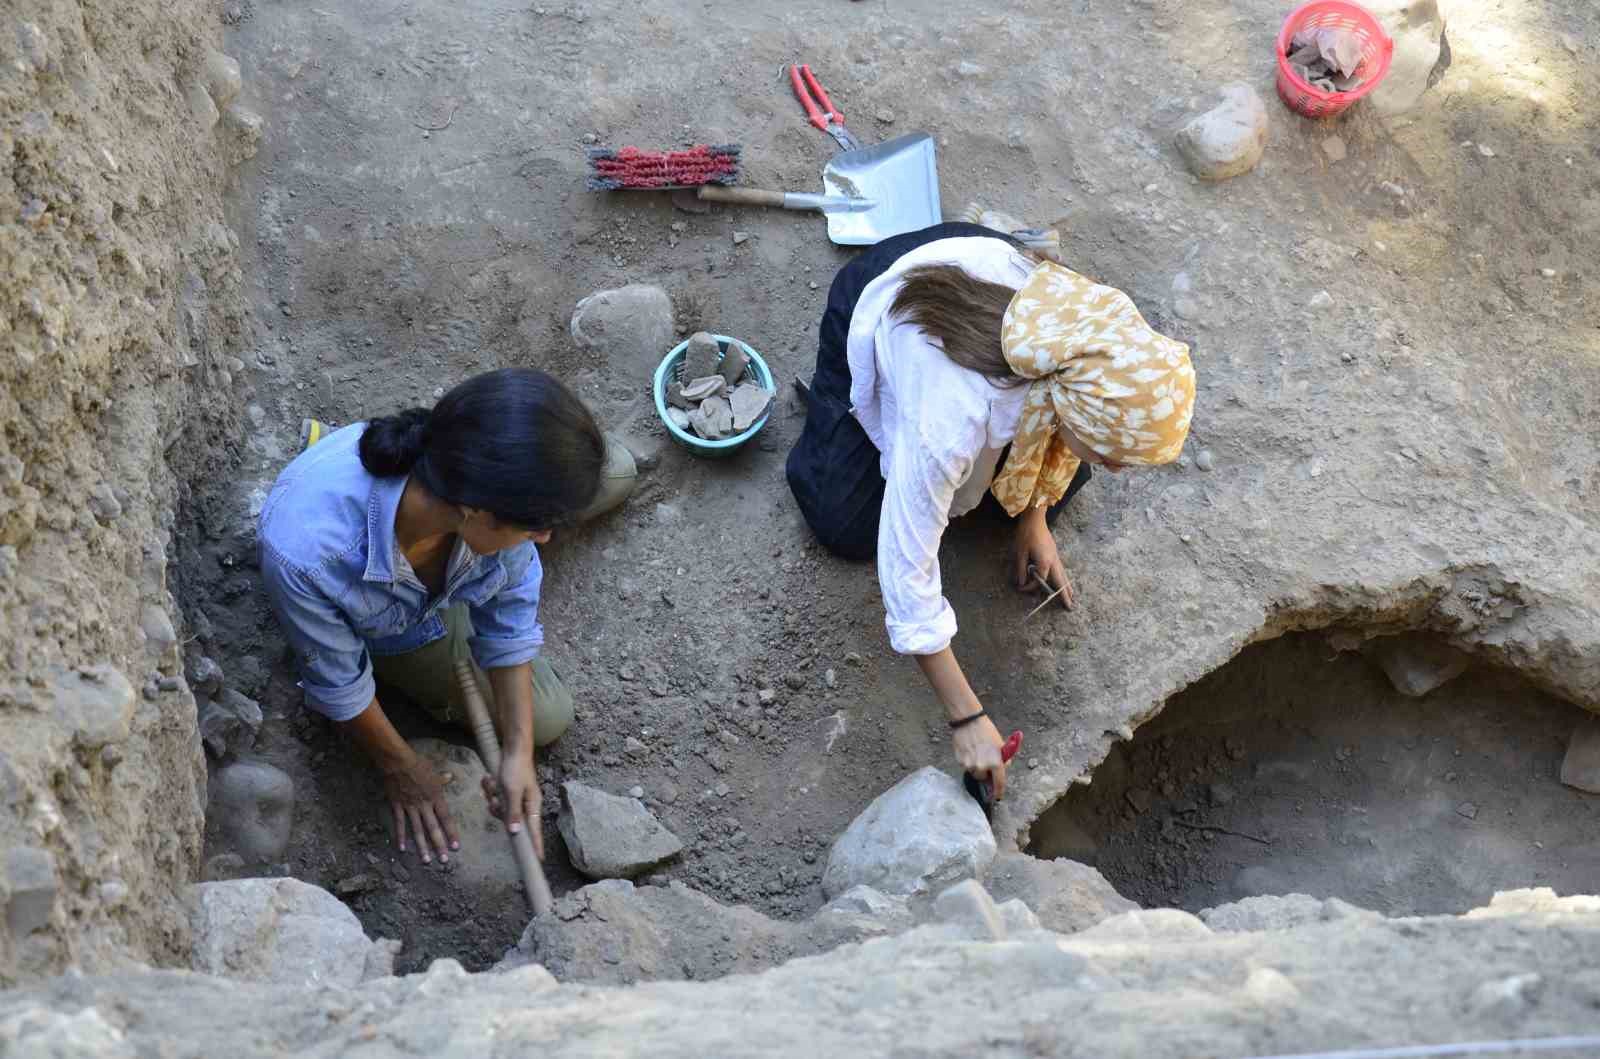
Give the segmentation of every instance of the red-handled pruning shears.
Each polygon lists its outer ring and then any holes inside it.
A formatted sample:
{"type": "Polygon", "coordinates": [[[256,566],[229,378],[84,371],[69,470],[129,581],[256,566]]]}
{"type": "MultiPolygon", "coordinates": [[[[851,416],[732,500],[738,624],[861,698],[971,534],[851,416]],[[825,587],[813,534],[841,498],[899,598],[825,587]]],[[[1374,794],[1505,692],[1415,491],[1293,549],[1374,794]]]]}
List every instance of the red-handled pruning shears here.
{"type": "MultiPolygon", "coordinates": [[[[994,802],[992,782],[985,780],[980,780],[971,773],[964,773],[963,778],[965,789],[979,804],[987,818],[992,816],[994,802]]],[[[1008,764],[1019,751],[1023,741],[1023,732],[1015,729],[1002,745],[1001,754],[1003,764],[1008,764]]]]}
{"type": "Polygon", "coordinates": [[[844,116],[834,108],[833,104],[807,64],[796,64],[789,67],[790,80],[795,95],[805,109],[809,122],[818,129],[830,135],[843,150],[855,150],[861,145],[846,128],[844,116]]]}

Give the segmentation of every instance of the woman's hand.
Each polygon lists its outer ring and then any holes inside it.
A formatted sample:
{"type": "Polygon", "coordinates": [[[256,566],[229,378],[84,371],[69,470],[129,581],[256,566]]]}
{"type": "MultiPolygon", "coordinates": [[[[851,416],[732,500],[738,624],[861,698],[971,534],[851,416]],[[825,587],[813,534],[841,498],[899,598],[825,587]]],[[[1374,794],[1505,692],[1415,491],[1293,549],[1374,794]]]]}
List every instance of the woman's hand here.
{"type": "Polygon", "coordinates": [[[1016,518],[1011,557],[1015,587],[1020,591],[1027,591],[1038,587],[1029,571],[1030,565],[1053,592],[1057,588],[1063,589],[1056,598],[1062,607],[1070,610],[1074,603],[1074,591],[1066,572],[1055,540],[1046,521],[1044,507],[1032,507],[1016,518]]]}
{"type": "Polygon", "coordinates": [[[437,772],[425,757],[412,753],[400,764],[384,771],[384,787],[392,808],[394,830],[400,851],[405,851],[408,831],[413,835],[423,863],[429,863],[435,850],[442,862],[448,862],[448,850],[459,850],[459,839],[444,798],[443,787],[452,780],[450,774],[437,772]]]}
{"type": "Polygon", "coordinates": [[[526,822],[536,857],[543,860],[543,840],[541,820],[542,796],[531,755],[516,753],[505,753],[502,759],[498,777],[484,776],[482,782],[483,790],[491,813],[505,822],[509,831],[514,834],[519,832],[526,822]]]}
{"type": "Polygon", "coordinates": [[[952,737],[956,757],[963,769],[981,781],[987,780],[992,786],[993,796],[996,801],[1004,797],[1006,769],[1001,753],[1003,740],[989,717],[985,716],[953,730],[952,737]]]}

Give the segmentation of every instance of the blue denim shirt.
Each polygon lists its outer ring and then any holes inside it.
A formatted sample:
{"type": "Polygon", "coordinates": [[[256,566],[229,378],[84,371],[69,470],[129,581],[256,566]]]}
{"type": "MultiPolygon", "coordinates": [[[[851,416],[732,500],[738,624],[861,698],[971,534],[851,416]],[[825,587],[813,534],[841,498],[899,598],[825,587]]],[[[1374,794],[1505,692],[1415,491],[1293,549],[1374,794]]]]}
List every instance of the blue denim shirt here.
{"type": "Polygon", "coordinates": [[[393,522],[407,478],[376,478],[365,471],[357,449],[364,422],[337,430],[298,456],[281,472],[260,514],[258,537],[261,569],[269,602],[296,655],[307,705],[337,722],[354,718],[373,700],[375,687],[370,656],[409,653],[446,635],[442,612],[458,601],[466,603],[475,634],[468,641],[477,663],[485,669],[519,665],[537,656],[544,634],[536,617],[543,570],[532,542],[492,555],[476,556],[459,541],[448,563],[444,590],[432,599],[399,549],[393,522]]]}

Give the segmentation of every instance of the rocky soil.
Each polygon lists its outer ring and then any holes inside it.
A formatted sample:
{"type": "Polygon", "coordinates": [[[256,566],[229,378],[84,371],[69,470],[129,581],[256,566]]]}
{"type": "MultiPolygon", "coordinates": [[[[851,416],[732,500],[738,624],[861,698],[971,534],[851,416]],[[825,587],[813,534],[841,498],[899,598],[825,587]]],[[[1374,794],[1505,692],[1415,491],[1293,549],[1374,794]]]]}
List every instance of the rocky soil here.
{"type": "Polygon", "coordinates": [[[237,237],[224,221],[221,194],[228,162],[248,146],[240,128],[255,118],[233,104],[239,73],[218,51],[221,28],[206,4],[184,0],[72,0],[62,3],[6,4],[0,20],[0,482],[0,908],[0,985],[65,969],[105,967],[128,957],[186,961],[188,929],[175,891],[193,873],[200,854],[205,771],[180,652],[201,630],[183,620],[173,596],[183,594],[173,570],[185,482],[229,467],[238,433],[236,388],[244,384],[242,287],[237,237]]]}
{"type": "MultiPolygon", "coordinates": [[[[1179,910],[1129,911],[1069,937],[1038,928],[1024,916],[1002,914],[976,884],[969,882],[943,899],[936,921],[905,934],[854,944],[756,975],[735,974],[712,982],[657,982],[625,988],[560,984],[538,965],[470,977],[453,960],[439,960],[423,974],[319,991],[168,971],[65,978],[0,996],[0,1044],[35,1054],[233,1056],[546,1055],[756,1056],[833,1054],[959,1056],[1256,1056],[1338,1048],[1553,1037],[1592,1027],[1600,1008],[1600,980],[1587,957],[1600,943],[1600,909],[1593,898],[1559,901],[1546,890],[1511,893],[1465,918],[1386,919],[1346,907],[1252,909],[1211,926],[1179,910]],[[1260,929],[1273,916],[1280,930],[1260,929]]],[[[1538,1053],[1567,1057],[1593,1053],[1591,1045],[1538,1053]]]]}

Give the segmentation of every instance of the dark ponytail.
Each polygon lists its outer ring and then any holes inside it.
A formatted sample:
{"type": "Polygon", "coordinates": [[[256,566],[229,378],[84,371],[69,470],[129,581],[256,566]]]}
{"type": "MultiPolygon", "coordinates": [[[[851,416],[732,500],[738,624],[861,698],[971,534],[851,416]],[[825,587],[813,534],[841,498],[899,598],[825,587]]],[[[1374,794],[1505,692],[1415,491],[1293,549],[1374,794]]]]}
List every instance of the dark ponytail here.
{"type": "Polygon", "coordinates": [[[550,529],[572,521],[598,495],[607,445],[588,408],[568,389],[548,373],[531,369],[501,369],[473,377],[448,392],[431,411],[418,408],[370,421],[360,441],[360,458],[368,472],[381,478],[409,474],[442,501],[491,512],[500,521],[532,530],[550,529]]]}
{"type": "Polygon", "coordinates": [[[370,421],[359,442],[360,459],[365,469],[375,477],[391,477],[405,474],[410,471],[422,454],[428,439],[430,410],[422,408],[411,408],[391,416],[379,417],[370,421]]]}

